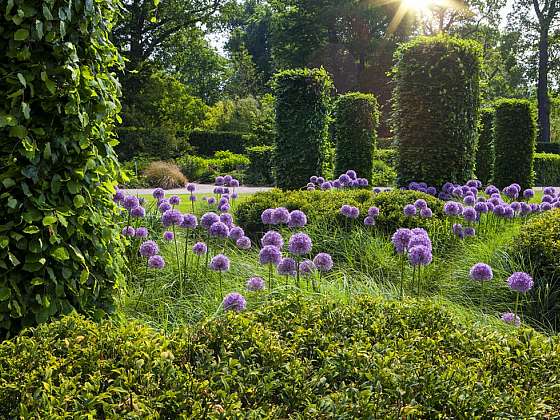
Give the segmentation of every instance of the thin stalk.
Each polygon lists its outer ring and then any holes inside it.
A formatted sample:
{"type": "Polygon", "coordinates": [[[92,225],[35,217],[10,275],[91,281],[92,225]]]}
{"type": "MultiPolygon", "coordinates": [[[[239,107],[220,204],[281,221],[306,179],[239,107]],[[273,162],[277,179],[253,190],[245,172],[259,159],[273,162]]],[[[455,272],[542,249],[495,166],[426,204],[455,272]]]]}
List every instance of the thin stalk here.
{"type": "Polygon", "coordinates": [[[172,228],[174,237],[174,241],[176,258],[176,262],[179,275],[180,283],[180,289],[181,297],[183,294],[183,284],[181,272],[181,267],[179,257],[178,245],[177,241],[176,230],[175,226],[173,223],[172,228]]]}
{"type": "Polygon", "coordinates": [[[136,302],[134,309],[136,310],[138,306],[139,302],[142,298],[144,294],[146,284],[147,280],[147,276],[149,267],[149,259],[147,259],[146,264],[146,268],[144,278],[140,295],[136,302]]]}

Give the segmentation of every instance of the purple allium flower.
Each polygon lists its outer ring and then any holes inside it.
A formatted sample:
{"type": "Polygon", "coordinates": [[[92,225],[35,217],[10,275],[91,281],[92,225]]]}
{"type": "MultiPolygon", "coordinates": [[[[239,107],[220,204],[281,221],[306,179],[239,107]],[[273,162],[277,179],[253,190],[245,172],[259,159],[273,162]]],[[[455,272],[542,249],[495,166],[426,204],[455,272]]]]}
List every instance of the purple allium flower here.
{"type": "Polygon", "coordinates": [[[174,206],[177,205],[179,205],[181,200],[180,201],[180,197],[176,195],[169,197],[169,203],[174,206]]]}
{"type": "Polygon", "coordinates": [[[511,219],[515,217],[515,213],[512,207],[508,205],[504,205],[504,210],[503,214],[505,218],[511,219]]]}
{"type": "Polygon", "coordinates": [[[290,213],[288,223],[288,227],[292,228],[299,227],[304,227],[307,223],[307,218],[304,212],[303,212],[299,210],[295,210],[290,213]]]}
{"type": "Polygon", "coordinates": [[[437,189],[434,187],[428,187],[427,189],[427,193],[433,196],[435,196],[437,193],[437,189]]]}
{"type": "Polygon", "coordinates": [[[471,267],[470,272],[470,279],[477,281],[487,281],[492,280],[493,276],[493,272],[491,267],[484,263],[477,263],[471,267]]]}
{"type": "Polygon", "coordinates": [[[131,216],[137,218],[141,218],[145,217],[145,211],[144,207],[140,206],[135,207],[132,209],[130,211],[131,216]]]}
{"type": "Polygon", "coordinates": [[[535,194],[533,189],[527,189],[523,191],[523,196],[525,199],[529,199],[533,198],[535,194]]]}
{"type": "Polygon", "coordinates": [[[405,206],[403,210],[405,216],[410,217],[415,216],[417,212],[417,210],[415,206],[411,204],[409,204],[405,206]]]}
{"type": "Polygon", "coordinates": [[[192,249],[193,253],[199,256],[203,255],[207,253],[207,246],[205,243],[201,242],[198,242],[194,244],[192,249]]]}
{"type": "Polygon", "coordinates": [[[476,235],[476,231],[474,227],[466,227],[464,230],[464,236],[467,237],[473,237],[476,235]]]}
{"type": "Polygon", "coordinates": [[[285,224],[288,222],[290,214],[288,210],[284,207],[280,207],[273,210],[272,217],[272,224],[276,225],[281,224],[285,224]]]}
{"type": "Polygon", "coordinates": [[[486,213],[488,212],[488,208],[487,203],[483,202],[477,202],[474,207],[474,208],[477,213],[482,213],[480,214],[486,213]]]}
{"type": "Polygon", "coordinates": [[[297,271],[297,265],[295,260],[291,258],[283,258],[277,267],[278,273],[280,275],[291,276],[295,276],[297,271]]]}
{"type": "Polygon", "coordinates": [[[116,189],[115,196],[114,194],[113,200],[114,202],[119,203],[123,201],[125,197],[125,193],[122,190],[116,189]]]}
{"type": "Polygon", "coordinates": [[[231,214],[227,213],[222,213],[219,217],[220,221],[226,225],[226,226],[231,227],[233,226],[233,218],[231,214]]]}
{"type": "Polygon", "coordinates": [[[326,181],[320,185],[321,190],[325,190],[324,191],[332,189],[332,183],[328,181],[326,181]]]}
{"type": "Polygon", "coordinates": [[[163,235],[163,239],[167,241],[172,241],[174,238],[174,233],[170,231],[165,231],[163,235]]]}
{"type": "Polygon", "coordinates": [[[461,224],[455,223],[457,224],[453,224],[452,230],[455,235],[462,239],[464,236],[464,232],[463,227],[461,224]]]}
{"type": "Polygon", "coordinates": [[[373,189],[373,191],[376,195],[377,194],[381,193],[382,190],[378,187],[377,187],[373,189]]]}
{"type": "Polygon", "coordinates": [[[178,226],[182,224],[184,218],[183,214],[179,211],[175,209],[171,209],[164,212],[161,218],[162,223],[164,227],[173,226],[171,225],[176,225],[178,226]]]}
{"type": "Polygon", "coordinates": [[[546,195],[553,196],[555,196],[555,188],[553,187],[547,187],[543,189],[543,193],[546,195]]]}
{"type": "Polygon", "coordinates": [[[357,175],[356,171],[352,170],[348,170],[347,172],[346,170],[346,174],[351,180],[355,180],[357,179],[357,175]]]}
{"type": "Polygon", "coordinates": [[[183,221],[180,226],[183,228],[190,229],[194,229],[197,227],[198,223],[196,216],[192,214],[186,214],[184,215],[183,216],[183,221]]]}
{"type": "Polygon", "coordinates": [[[471,207],[466,207],[468,208],[464,208],[462,215],[466,221],[473,222],[477,220],[477,217],[478,215],[475,209],[471,207]]]}
{"type": "Polygon", "coordinates": [[[501,320],[507,324],[513,325],[517,327],[519,327],[521,323],[521,321],[519,317],[513,313],[511,312],[507,312],[509,313],[503,313],[501,317],[501,320]]]}
{"type": "Polygon", "coordinates": [[[275,209],[269,208],[265,210],[264,210],[261,215],[261,220],[264,225],[270,225],[274,223],[272,223],[274,210],[275,209]]]}
{"type": "Polygon", "coordinates": [[[427,208],[428,206],[427,202],[423,199],[417,199],[414,204],[414,208],[415,207],[420,210],[423,209],[427,208]]]}
{"type": "Polygon", "coordinates": [[[251,242],[250,238],[246,237],[247,236],[243,236],[236,240],[236,245],[239,249],[246,250],[250,249],[251,247],[251,242]]]}
{"type": "Polygon", "coordinates": [[[361,187],[367,187],[369,185],[369,181],[365,178],[360,178],[356,181],[358,181],[358,186],[361,187]]]}
{"type": "Polygon", "coordinates": [[[359,215],[359,209],[356,207],[348,205],[343,205],[340,210],[340,213],[346,217],[353,219],[355,219],[360,216],[359,215]]]}
{"type": "Polygon", "coordinates": [[[223,180],[225,185],[228,186],[229,186],[233,178],[231,175],[228,175],[224,176],[223,180]]]}
{"type": "Polygon", "coordinates": [[[307,234],[303,233],[294,233],[290,238],[288,244],[288,248],[291,253],[295,255],[303,255],[307,254],[311,251],[312,247],[312,243],[311,239],[307,234]]]}
{"type": "Polygon", "coordinates": [[[313,191],[315,190],[315,186],[314,186],[310,184],[308,184],[306,189],[308,190],[306,191],[313,191]]]}
{"type": "Polygon", "coordinates": [[[432,253],[427,247],[420,245],[416,246],[410,247],[408,258],[409,256],[409,262],[414,266],[427,265],[431,263],[432,259],[432,253]]]}
{"type": "Polygon", "coordinates": [[[521,205],[521,214],[526,215],[531,213],[531,206],[528,204],[524,202],[522,202],[521,205]]]}
{"type": "Polygon", "coordinates": [[[231,196],[233,198],[231,199],[236,199],[238,198],[238,194],[237,192],[233,192],[231,196]]]}
{"type": "Polygon", "coordinates": [[[191,192],[191,193],[195,191],[196,187],[194,184],[190,183],[186,186],[187,191],[191,192]]]}
{"type": "Polygon", "coordinates": [[[471,180],[467,181],[466,185],[469,187],[477,187],[478,185],[478,181],[476,180],[471,180]]]}
{"type": "Polygon", "coordinates": [[[423,218],[431,218],[433,214],[431,209],[429,208],[424,208],[420,210],[420,216],[423,218]]]}
{"type": "Polygon", "coordinates": [[[232,292],[225,296],[222,303],[224,311],[232,311],[239,312],[243,311],[246,307],[246,301],[244,297],[240,294],[236,292],[232,292]]]}
{"type": "Polygon", "coordinates": [[[131,210],[134,208],[139,206],[139,201],[137,197],[133,196],[126,196],[123,201],[123,204],[124,208],[130,211],[131,210]]]}
{"type": "Polygon", "coordinates": [[[165,213],[167,211],[171,210],[172,206],[167,201],[163,201],[159,204],[158,209],[161,213],[165,213]]]}
{"type": "Polygon", "coordinates": [[[512,202],[510,205],[511,209],[515,212],[517,212],[521,210],[521,204],[518,202],[512,202]]]}
{"type": "Polygon", "coordinates": [[[486,187],[485,192],[487,195],[491,195],[499,192],[498,188],[493,185],[490,185],[486,187]]]}
{"type": "Polygon", "coordinates": [[[327,272],[331,270],[334,264],[332,258],[329,254],[325,253],[318,253],[313,260],[313,263],[318,270],[322,272],[327,272]]]}
{"type": "Polygon", "coordinates": [[[232,227],[230,231],[229,232],[229,238],[236,241],[245,235],[244,230],[240,227],[232,227]]]}
{"type": "Polygon", "coordinates": [[[452,193],[451,194],[457,197],[462,197],[463,195],[463,191],[461,187],[455,187],[452,191],[452,193]]]}
{"type": "Polygon", "coordinates": [[[325,182],[325,178],[320,176],[320,177],[317,178],[317,183],[320,184],[324,183],[325,182]]]}
{"type": "Polygon", "coordinates": [[[375,223],[375,218],[371,216],[367,216],[364,220],[364,225],[367,226],[374,226],[376,222],[375,223]]]}
{"type": "Polygon", "coordinates": [[[408,244],[408,248],[411,249],[416,246],[422,246],[428,248],[431,252],[432,248],[432,244],[431,241],[427,235],[415,234],[414,233],[408,244]]]}
{"type": "Polygon", "coordinates": [[[129,236],[131,237],[135,235],[135,229],[131,226],[127,226],[123,228],[121,233],[122,233],[123,236],[129,236]]]}
{"type": "Polygon", "coordinates": [[[141,256],[146,257],[151,257],[158,254],[159,252],[159,248],[156,242],[155,242],[151,240],[143,242],[140,246],[139,251],[139,252],[141,256]]]}
{"type": "Polygon", "coordinates": [[[259,260],[261,265],[270,264],[277,265],[281,262],[282,256],[280,251],[277,247],[270,245],[265,245],[261,250],[259,254],[259,260]]]}
{"type": "Polygon", "coordinates": [[[162,200],[165,196],[165,191],[161,188],[156,188],[153,192],[152,194],[155,199],[159,201],[160,200],[162,200]]]}
{"type": "Polygon", "coordinates": [[[503,193],[508,197],[512,199],[516,199],[519,195],[519,190],[513,185],[509,185],[511,186],[506,187],[503,189],[503,193]]]}
{"type": "Polygon", "coordinates": [[[453,183],[447,182],[442,186],[442,190],[444,193],[451,194],[454,187],[453,183]]]}
{"type": "Polygon", "coordinates": [[[265,286],[265,284],[264,280],[260,277],[252,277],[247,281],[246,286],[247,290],[255,292],[264,290],[265,286]]]}
{"type": "Polygon", "coordinates": [[[270,231],[266,232],[261,239],[261,245],[264,246],[273,246],[279,249],[283,248],[284,242],[284,241],[281,234],[275,231],[270,231]]]}
{"type": "Polygon", "coordinates": [[[230,204],[228,203],[226,203],[218,207],[218,209],[220,212],[227,213],[230,209],[230,204]]]}
{"type": "Polygon", "coordinates": [[[208,212],[203,215],[200,220],[200,223],[203,228],[208,229],[215,223],[220,221],[220,217],[215,213],[211,212],[208,212]]]}
{"type": "Polygon", "coordinates": [[[318,182],[318,177],[316,176],[311,176],[310,178],[310,182],[314,184],[317,184],[318,182]]]}
{"type": "Polygon", "coordinates": [[[554,201],[554,197],[553,197],[549,195],[544,195],[541,200],[544,203],[552,203],[554,201]]]}
{"type": "Polygon", "coordinates": [[[216,200],[215,197],[210,197],[207,199],[207,203],[210,205],[212,205],[216,204],[216,200]]]}
{"type": "Polygon", "coordinates": [[[217,195],[220,195],[224,193],[224,188],[219,186],[218,186],[213,189],[213,193],[217,195]]]}
{"type": "Polygon", "coordinates": [[[217,254],[219,255],[214,256],[211,261],[209,265],[210,268],[214,271],[220,271],[218,272],[228,271],[230,267],[230,262],[227,256],[226,256],[222,254],[217,254]]]}
{"type": "Polygon", "coordinates": [[[509,287],[513,290],[521,293],[525,293],[530,290],[531,290],[534,284],[532,277],[528,274],[523,272],[515,272],[508,278],[507,282],[509,287]]]}
{"type": "Polygon", "coordinates": [[[342,187],[342,185],[338,179],[337,180],[333,180],[332,182],[332,186],[333,188],[337,188],[338,189],[342,187]]]}
{"type": "Polygon", "coordinates": [[[429,238],[428,232],[425,229],[421,228],[415,228],[411,230],[411,233],[414,235],[423,236],[427,238],[429,238]]]}
{"type": "Polygon", "coordinates": [[[223,223],[219,221],[212,224],[208,231],[210,236],[221,238],[227,238],[229,234],[229,230],[228,226],[224,223],[223,223]]]}
{"type": "Polygon", "coordinates": [[[197,201],[197,197],[196,196],[191,194],[189,197],[189,199],[191,202],[195,202],[197,201]]]}
{"type": "Polygon", "coordinates": [[[459,208],[456,202],[452,201],[449,201],[444,204],[444,206],[443,210],[446,215],[452,216],[456,216],[460,213],[459,208]]]}
{"type": "Polygon", "coordinates": [[[464,204],[468,206],[472,206],[474,205],[476,201],[475,197],[471,195],[466,195],[463,200],[464,204]]]}
{"type": "Polygon", "coordinates": [[[150,256],[148,260],[148,264],[149,268],[158,269],[163,269],[165,266],[165,261],[162,256],[158,255],[152,255],[154,256],[150,256]]]}
{"type": "Polygon", "coordinates": [[[408,245],[411,238],[413,234],[411,230],[404,228],[399,228],[393,235],[391,239],[397,253],[400,254],[404,253],[408,249],[408,245]]]}
{"type": "Polygon", "coordinates": [[[236,188],[239,187],[240,184],[238,180],[236,179],[232,179],[230,183],[230,185],[232,188],[236,188]]]}
{"type": "Polygon", "coordinates": [[[229,199],[227,197],[223,196],[219,199],[218,204],[218,206],[221,206],[229,202],[229,199]]]}
{"type": "Polygon", "coordinates": [[[311,275],[314,271],[315,273],[316,269],[315,265],[312,260],[306,259],[299,263],[299,270],[301,275],[306,276],[311,275]]]}
{"type": "Polygon", "coordinates": [[[148,229],[145,227],[138,227],[136,230],[135,235],[136,237],[141,238],[146,238],[148,235],[148,229]]]}
{"type": "Polygon", "coordinates": [[[223,176],[219,176],[215,178],[215,185],[218,186],[223,186],[224,184],[224,178],[223,176]]]}
{"type": "Polygon", "coordinates": [[[341,184],[341,185],[345,186],[349,184],[351,182],[351,178],[346,174],[342,174],[338,179],[341,184]]]}
{"type": "Polygon", "coordinates": [[[375,218],[376,217],[380,214],[380,212],[379,208],[373,206],[369,208],[367,212],[368,216],[375,218]]]}

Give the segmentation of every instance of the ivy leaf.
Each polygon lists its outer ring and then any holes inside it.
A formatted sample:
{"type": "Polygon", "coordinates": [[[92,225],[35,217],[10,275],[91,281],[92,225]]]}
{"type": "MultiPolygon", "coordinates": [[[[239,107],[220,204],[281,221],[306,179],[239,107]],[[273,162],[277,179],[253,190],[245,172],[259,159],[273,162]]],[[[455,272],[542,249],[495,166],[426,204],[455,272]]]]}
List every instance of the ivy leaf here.
{"type": "Polygon", "coordinates": [[[5,287],[1,287],[0,290],[0,301],[5,301],[9,299],[11,295],[11,291],[9,288],[5,287]]]}
{"type": "Polygon", "coordinates": [[[23,114],[26,119],[30,119],[30,109],[29,105],[25,102],[22,102],[21,105],[23,114]]]}
{"type": "Polygon", "coordinates": [[[35,28],[37,33],[38,39],[42,39],[44,34],[43,29],[43,24],[41,21],[37,20],[35,22],[35,28]]]}
{"type": "Polygon", "coordinates": [[[18,30],[14,33],[14,40],[17,41],[23,41],[29,38],[29,30],[23,28],[18,30]]]}
{"type": "Polygon", "coordinates": [[[53,224],[57,221],[57,218],[55,216],[49,215],[50,216],[45,216],[42,221],[44,227],[45,226],[49,226],[53,224]]]}
{"type": "Polygon", "coordinates": [[[81,195],[76,195],[73,200],[73,203],[76,208],[82,208],[85,202],[85,198],[81,195]]]}
{"type": "Polygon", "coordinates": [[[59,261],[64,261],[70,259],[69,254],[65,247],[60,246],[51,251],[51,256],[52,256],[59,261]]]}
{"type": "Polygon", "coordinates": [[[18,80],[19,80],[21,84],[25,87],[27,87],[26,79],[25,78],[22,74],[23,73],[17,73],[18,80]]]}
{"type": "Polygon", "coordinates": [[[40,229],[36,226],[32,225],[28,225],[23,231],[24,233],[31,234],[35,234],[40,232],[40,229]]]}

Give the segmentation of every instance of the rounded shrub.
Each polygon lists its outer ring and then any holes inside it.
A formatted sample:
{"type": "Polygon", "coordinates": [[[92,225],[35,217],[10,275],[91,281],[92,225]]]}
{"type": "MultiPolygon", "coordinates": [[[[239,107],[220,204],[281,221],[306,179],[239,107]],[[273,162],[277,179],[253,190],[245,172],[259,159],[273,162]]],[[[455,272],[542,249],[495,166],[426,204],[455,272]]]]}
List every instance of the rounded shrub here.
{"type": "Polygon", "coordinates": [[[61,0],[42,1],[21,0],[3,2],[0,20],[0,118],[0,183],[2,187],[0,200],[0,338],[17,333],[22,327],[45,321],[59,314],[76,310],[97,316],[113,310],[113,291],[116,283],[122,279],[120,268],[121,243],[112,218],[118,213],[112,198],[114,181],[118,178],[119,167],[113,147],[117,143],[111,130],[118,117],[120,87],[114,71],[122,65],[122,60],[110,39],[111,19],[119,13],[119,2],[115,0],[80,1],[71,3],[61,0]]]}
{"type": "Polygon", "coordinates": [[[335,174],[337,176],[351,169],[356,171],[359,175],[371,181],[373,154],[376,146],[377,128],[379,121],[379,113],[377,101],[374,95],[361,93],[349,93],[340,96],[336,101],[334,113],[334,136],[336,145],[335,174]]]}
{"type": "Polygon", "coordinates": [[[535,185],[538,186],[556,186],[560,185],[560,154],[544,153],[536,153],[534,157],[535,185]]]}
{"type": "Polygon", "coordinates": [[[534,111],[530,101],[519,99],[503,99],[495,102],[495,114],[494,131],[495,153],[494,176],[493,183],[500,188],[504,187],[513,183],[518,183],[524,188],[532,187],[534,182],[533,164],[536,136],[536,125],[534,111]]]}
{"type": "Polygon", "coordinates": [[[477,149],[476,154],[476,177],[485,185],[489,184],[493,175],[495,154],[494,149],[493,129],[495,109],[489,108],[481,109],[477,149]]]}
{"type": "Polygon", "coordinates": [[[183,174],[178,166],[172,163],[157,161],[149,164],[143,173],[148,186],[156,188],[161,188],[168,189],[186,187],[187,179],[183,174]]]}
{"type": "Polygon", "coordinates": [[[473,173],[480,99],[481,47],[477,42],[441,36],[436,37],[419,37],[408,43],[402,45],[395,54],[396,64],[394,71],[393,114],[392,118],[394,131],[399,143],[399,185],[406,185],[412,181],[423,181],[431,185],[438,187],[448,181],[462,184],[472,178],[473,173]]]}
{"type": "Polygon", "coordinates": [[[286,190],[292,190],[304,187],[312,175],[323,175],[327,165],[326,159],[329,147],[328,140],[328,129],[329,95],[333,87],[332,79],[324,69],[306,69],[283,70],[275,75],[273,85],[276,98],[276,127],[277,131],[275,164],[276,170],[276,185],[280,188],[286,190]]]}

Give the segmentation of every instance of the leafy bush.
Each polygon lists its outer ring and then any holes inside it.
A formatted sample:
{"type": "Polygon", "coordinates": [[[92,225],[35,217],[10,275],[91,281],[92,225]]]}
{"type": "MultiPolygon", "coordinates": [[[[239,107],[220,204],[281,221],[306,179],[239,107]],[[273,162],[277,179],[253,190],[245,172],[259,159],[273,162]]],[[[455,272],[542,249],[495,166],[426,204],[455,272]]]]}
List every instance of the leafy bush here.
{"type": "Polygon", "coordinates": [[[399,155],[398,150],[394,149],[379,149],[374,152],[373,157],[374,160],[382,161],[383,162],[390,167],[394,169],[398,169],[398,161],[399,155]]]}
{"type": "Polygon", "coordinates": [[[348,304],[321,297],[307,298],[297,295],[273,302],[256,311],[218,317],[189,331],[179,331],[167,336],[134,323],[115,324],[110,322],[95,324],[73,315],[0,344],[0,416],[8,418],[31,415],[39,417],[160,418],[236,418],[241,413],[251,413],[252,418],[316,417],[321,418],[427,418],[463,416],[467,418],[494,417],[552,418],[560,415],[560,404],[557,397],[557,379],[560,374],[560,344],[557,337],[549,338],[528,329],[505,328],[501,330],[478,327],[447,305],[407,300],[402,302],[363,297],[348,304]]]}
{"type": "Polygon", "coordinates": [[[485,185],[489,184],[492,178],[493,174],[495,154],[494,151],[494,136],[493,132],[494,116],[494,109],[490,108],[486,108],[481,110],[477,152],[476,153],[476,177],[485,185]]]}
{"type": "Polygon", "coordinates": [[[397,172],[390,166],[381,160],[374,160],[372,166],[372,176],[371,185],[378,187],[392,186],[396,185],[397,176],[397,172]]]}
{"type": "Polygon", "coordinates": [[[139,156],[147,155],[154,159],[158,159],[165,160],[173,158],[183,152],[187,145],[186,143],[181,144],[181,139],[176,137],[175,130],[168,127],[155,127],[151,128],[139,127],[118,127],[116,131],[119,139],[119,143],[115,149],[121,161],[127,161],[139,156]]]}
{"type": "Polygon", "coordinates": [[[212,156],[218,151],[229,151],[233,153],[242,154],[245,152],[244,141],[244,137],[243,133],[233,132],[225,132],[209,131],[195,130],[189,134],[189,142],[191,146],[195,148],[196,152],[200,155],[205,156],[212,156]]]}
{"type": "Polygon", "coordinates": [[[423,181],[431,185],[439,186],[448,181],[462,184],[471,178],[473,174],[479,104],[480,100],[481,48],[479,44],[473,41],[440,36],[436,37],[419,37],[408,43],[402,45],[397,51],[395,56],[397,64],[394,70],[393,117],[394,132],[399,142],[400,157],[399,164],[399,185],[405,185],[412,181],[423,181]]]}
{"type": "Polygon", "coordinates": [[[537,142],[536,145],[536,152],[539,153],[549,153],[560,154],[560,143],[549,143],[537,142]]]}
{"type": "Polygon", "coordinates": [[[495,124],[494,131],[495,153],[494,178],[493,183],[502,188],[513,183],[518,183],[524,188],[532,187],[534,182],[533,171],[533,164],[536,134],[536,126],[534,114],[530,101],[517,99],[502,99],[495,102],[495,124]]]}
{"type": "Polygon", "coordinates": [[[276,185],[283,189],[298,189],[304,187],[312,175],[323,175],[325,170],[326,156],[328,147],[328,131],[327,120],[329,109],[329,100],[328,95],[333,86],[332,80],[324,69],[298,69],[282,71],[274,76],[274,90],[276,98],[276,156],[275,160],[276,174],[276,185]]]}
{"type": "Polygon", "coordinates": [[[117,213],[112,199],[114,180],[118,179],[119,166],[113,148],[116,143],[112,130],[120,107],[118,97],[120,88],[113,71],[123,63],[110,39],[111,19],[118,11],[119,3],[112,0],[70,3],[60,0],[41,2],[22,0],[3,2],[0,20],[0,111],[0,182],[2,186],[0,224],[0,338],[16,333],[22,327],[46,321],[52,317],[75,309],[98,317],[113,310],[113,290],[122,277],[120,270],[121,242],[111,220],[117,213]]]}
{"type": "Polygon", "coordinates": [[[247,148],[246,154],[250,162],[247,172],[246,180],[248,184],[257,185],[273,185],[274,181],[273,170],[274,158],[273,160],[274,151],[274,147],[270,146],[257,146],[255,147],[247,148]]]}
{"type": "Polygon", "coordinates": [[[377,127],[379,123],[379,111],[377,101],[374,95],[359,93],[346,93],[337,99],[334,112],[334,137],[336,145],[335,175],[342,174],[351,169],[355,170],[360,176],[371,182],[373,153],[376,147],[377,127]]]}
{"type": "Polygon", "coordinates": [[[530,268],[535,280],[535,286],[530,295],[527,315],[560,332],[560,210],[556,209],[547,212],[533,219],[526,224],[517,238],[513,242],[511,255],[521,255],[530,268]]]}
{"type": "Polygon", "coordinates": [[[181,188],[186,186],[187,179],[176,164],[160,161],[151,162],[145,170],[143,174],[149,187],[159,187],[164,189],[181,188]]]}
{"type": "Polygon", "coordinates": [[[391,137],[388,137],[384,138],[378,138],[377,141],[377,149],[389,149],[396,148],[395,139],[391,137]]]}
{"type": "Polygon", "coordinates": [[[560,154],[544,153],[536,153],[534,157],[534,168],[536,177],[535,180],[535,185],[540,186],[556,186],[560,185],[560,154]]]}
{"type": "Polygon", "coordinates": [[[219,151],[215,153],[213,158],[205,158],[197,156],[186,155],[176,160],[182,172],[188,179],[203,182],[213,182],[218,175],[224,175],[229,174],[236,177],[241,180],[245,175],[236,175],[245,171],[251,162],[246,156],[226,151],[219,151]]]}

